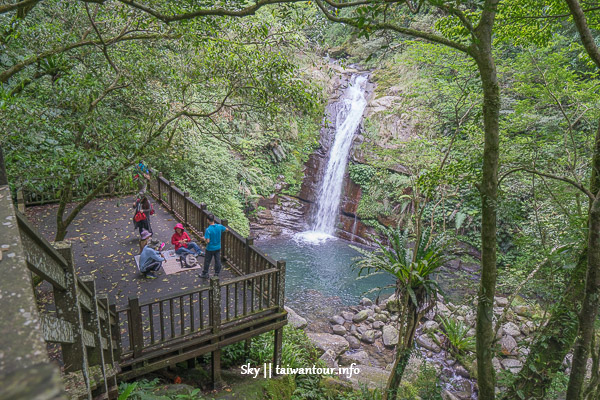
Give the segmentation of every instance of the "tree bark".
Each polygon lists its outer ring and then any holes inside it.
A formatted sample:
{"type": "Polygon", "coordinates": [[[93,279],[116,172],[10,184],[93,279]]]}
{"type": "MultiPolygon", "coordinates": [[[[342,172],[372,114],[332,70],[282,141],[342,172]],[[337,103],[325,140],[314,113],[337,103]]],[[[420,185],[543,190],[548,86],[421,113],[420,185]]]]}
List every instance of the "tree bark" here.
{"type": "Polygon", "coordinates": [[[494,355],[493,308],[497,276],[496,258],[497,240],[496,236],[497,226],[496,220],[499,152],[499,127],[500,93],[495,64],[492,53],[492,30],[496,11],[497,1],[486,1],[480,22],[475,31],[478,41],[473,47],[473,56],[478,66],[483,88],[484,143],[482,178],[481,184],[479,188],[482,200],[482,227],[481,231],[482,249],[482,263],[480,287],[478,293],[478,300],[476,334],[477,370],[477,378],[480,400],[491,400],[495,398],[495,372],[492,361],[494,355]]]}
{"type": "Polygon", "coordinates": [[[579,314],[579,324],[578,337],[575,344],[571,371],[567,393],[567,400],[579,400],[581,397],[583,382],[586,374],[587,364],[591,341],[594,334],[594,327],[600,303],[600,193],[598,189],[598,180],[600,168],[600,121],[596,135],[592,167],[591,188],[596,197],[591,203],[589,210],[588,224],[587,259],[587,271],[584,295],[581,310],[579,314]]]}

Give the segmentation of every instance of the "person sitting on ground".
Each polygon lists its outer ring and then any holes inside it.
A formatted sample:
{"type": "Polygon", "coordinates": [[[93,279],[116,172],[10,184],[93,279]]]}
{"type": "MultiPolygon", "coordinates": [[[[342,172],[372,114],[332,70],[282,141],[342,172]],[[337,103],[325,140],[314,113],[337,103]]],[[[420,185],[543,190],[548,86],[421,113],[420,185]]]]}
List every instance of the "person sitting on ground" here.
{"type": "Polygon", "coordinates": [[[210,275],[208,273],[213,256],[215,259],[215,276],[219,276],[221,269],[221,257],[220,253],[221,247],[221,237],[222,233],[228,230],[225,226],[215,223],[215,218],[213,214],[208,214],[209,227],[205,230],[205,240],[207,244],[206,248],[206,252],[203,270],[199,277],[205,279],[210,275]]]}
{"type": "Polygon", "coordinates": [[[144,229],[143,229],[140,235],[140,243],[139,241],[140,253],[141,253],[146,245],[149,243],[151,238],[153,234],[148,231],[144,229]]]}
{"type": "Polygon", "coordinates": [[[175,247],[175,254],[180,255],[193,254],[197,256],[201,256],[203,254],[201,249],[196,243],[191,241],[191,239],[188,234],[184,231],[184,227],[180,222],[174,226],[175,233],[172,235],[171,242],[175,247]]]}
{"type": "Polygon", "coordinates": [[[165,259],[159,251],[163,247],[159,241],[153,238],[150,243],[146,245],[143,249],[139,260],[140,270],[145,277],[149,279],[154,279],[158,277],[154,273],[159,270],[162,266],[162,264],[165,259]]]}

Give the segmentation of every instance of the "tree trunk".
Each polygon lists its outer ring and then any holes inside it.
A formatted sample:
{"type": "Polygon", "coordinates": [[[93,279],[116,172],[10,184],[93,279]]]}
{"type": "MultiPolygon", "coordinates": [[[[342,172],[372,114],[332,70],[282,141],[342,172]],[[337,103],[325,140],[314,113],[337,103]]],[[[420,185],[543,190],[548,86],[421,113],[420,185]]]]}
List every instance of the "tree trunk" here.
{"type": "Polygon", "coordinates": [[[386,390],[383,395],[383,400],[395,400],[398,395],[398,390],[405,370],[410,358],[411,354],[411,348],[404,348],[399,341],[396,355],[396,359],[393,366],[391,375],[388,380],[386,390]]]}
{"type": "Polygon", "coordinates": [[[482,227],[481,231],[482,249],[482,257],[481,280],[478,295],[477,322],[476,330],[477,378],[480,399],[490,400],[495,398],[495,373],[492,362],[494,354],[493,308],[497,277],[496,254],[497,242],[496,235],[497,225],[496,220],[499,148],[499,126],[500,94],[495,65],[492,54],[491,32],[492,26],[486,26],[478,35],[479,40],[478,49],[474,57],[477,63],[482,82],[484,100],[483,107],[485,138],[483,158],[482,179],[480,190],[482,201],[482,227]]]}
{"type": "Polygon", "coordinates": [[[600,169],[600,122],[596,135],[592,165],[592,176],[591,189],[596,198],[591,204],[588,217],[587,270],[585,289],[581,310],[579,314],[579,335],[575,344],[571,373],[567,393],[567,400],[580,400],[582,387],[586,372],[588,356],[598,310],[600,303],[600,201],[597,182],[600,169]]]}

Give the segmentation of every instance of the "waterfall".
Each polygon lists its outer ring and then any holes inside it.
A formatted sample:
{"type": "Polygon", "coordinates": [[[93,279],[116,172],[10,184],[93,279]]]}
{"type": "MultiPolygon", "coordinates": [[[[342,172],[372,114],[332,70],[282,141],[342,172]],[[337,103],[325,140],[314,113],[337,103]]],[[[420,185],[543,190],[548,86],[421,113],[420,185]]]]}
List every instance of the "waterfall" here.
{"type": "Polygon", "coordinates": [[[308,241],[319,242],[331,237],[335,232],[343,186],[343,180],[354,135],[359,128],[367,102],[365,95],[365,88],[368,77],[359,75],[353,75],[350,80],[350,84],[345,90],[336,106],[337,112],[333,124],[335,128],[335,135],[334,142],[330,149],[328,161],[315,204],[316,210],[313,214],[312,219],[311,231],[301,233],[301,238],[308,241]]]}

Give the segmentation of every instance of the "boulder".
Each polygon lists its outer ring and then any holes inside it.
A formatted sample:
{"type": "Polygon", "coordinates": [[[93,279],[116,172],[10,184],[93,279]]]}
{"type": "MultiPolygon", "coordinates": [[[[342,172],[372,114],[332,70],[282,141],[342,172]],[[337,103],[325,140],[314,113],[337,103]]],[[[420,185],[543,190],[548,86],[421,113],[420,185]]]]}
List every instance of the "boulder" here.
{"type": "Polygon", "coordinates": [[[366,307],[369,307],[373,305],[373,301],[365,297],[361,299],[360,304],[366,307]]]}
{"type": "Polygon", "coordinates": [[[363,350],[352,353],[345,353],[339,357],[339,366],[348,366],[354,363],[360,365],[366,365],[370,366],[373,365],[367,352],[363,350]]]}
{"type": "Polygon", "coordinates": [[[384,322],[380,321],[374,321],[372,325],[373,329],[381,329],[385,325],[384,322]]]}
{"type": "Polygon", "coordinates": [[[499,373],[501,370],[502,372],[502,366],[500,360],[496,357],[495,356],[492,360],[492,364],[496,372],[497,373],[499,373]]]}
{"type": "Polygon", "coordinates": [[[517,305],[513,307],[513,311],[518,315],[529,318],[532,317],[533,313],[531,307],[530,307],[526,305],[517,305]]]}
{"type": "Polygon", "coordinates": [[[461,365],[457,365],[455,369],[457,375],[467,379],[470,379],[470,375],[468,371],[461,365]]]}
{"type": "Polygon", "coordinates": [[[361,347],[360,342],[360,341],[357,337],[350,335],[346,335],[344,338],[347,340],[351,349],[357,349],[361,347]]]}
{"type": "Polygon", "coordinates": [[[308,332],[307,335],[316,348],[320,350],[322,354],[331,349],[335,354],[336,356],[344,352],[349,348],[349,344],[347,340],[340,336],[326,333],[318,333],[308,332]]]}
{"type": "Polygon", "coordinates": [[[362,335],[367,331],[369,330],[369,327],[366,325],[362,324],[358,326],[357,327],[357,332],[362,335]]]}
{"type": "Polygon", "coordinates": [[[345,319],[341,316],[337,315],[330,319],[330,323],[334,325],[342,325],[345,323],[345,319]]]}
{"type": "Polygon", "coordinates": [[[428,333],[429,332],[434,332],[439,329],[439,324],[436,322],[432,320],[428,321],[427,321],[424,323],[422,328],[424,332],[428,333]]]}
{"type": "Polygon", "coordinates": [[[523,364],[520,360],[510,358],[506,358],[501,361],[502,366],[509,371],[514,374],[519,373],[523,366],[523,364]]]}
{"type": "Polygon", "coordinates": [[[504,335],[500,340],[501,352],[505,355],[511,355],[515,354],[515,350],[517,346],[517,342],[516,341],[513,337],[508,335],[504,335]]]}
{"type": "Polygon", "coordinates": [[[367,319],[369,315],[368,316],[367,310],[362,310],[353,316],[352,321],[356,323],[359,323],[366,320],[367,319]]]}
{"type": "Polygon", "coordinates": [[[375,321],[380,321],[386,323],[388,322],[388,318],[385,314],[379,313],[380,314],[376,314],[374,318],[375,318],[375,321]]]}
{"type": "Polygon", "coordinates": [[[333,333],[336,335],[344,336],[348,333],[347,332],[346,328],[342,325],[333,325],[332,328],[333,333]]]}
{"type": "Polygon", "coordinates": [[[385,347],[392,348],[396,346],[398,342],[399,336],[398,329],[395,327],[388,325],[387,325],[383,327],[383,343],[385,347]]]}
{"type": "Polygon", "coordinates": [[[320,388],[327,394],[329,394],[332,398],[339,396],[339,392],[348,393],[354,391],[351,383],[338,379],[328,376],[325,377],[323,377],[319,383],[320,388]]]}
{"type": "Polygon", "coordinates": [[[378,389],[385,388],[390,374],[390,372],[386,370],[380,368],[368,366],[361,365],[359,366],[360,372],[353,375],[349,378],[343,375],[340,378],[348,380],[353,383],[355,387],[366,386],[370,389],[378,389]]]}
{"type": "Polygon", "coordinates": [[[504,307],[508,305],[508,298],[504,297],[495,297],[495,301],[496,305],[500,307],[504,307]]]}
{"type": "Polygon", "coordinates": [[[329,349],[323,353],[319,359],[324,361],[328,368],[338,368],[337,357],[337,355],[334,350],[330,349],[329,349]]]}
{"type": "Polygon", "coordinates": [[[370,344],[374,343],[375,339],[375,330],[367,330],[363,335],[362,333],[361,340],[364,342],[368,344],[370,344]]]}
{"type": "Polygon", "coordinates": [[[443,400],[460,400],[459,398],[446,389],[445,389],[441,392],[441,396],[443,400]]]}
{"type": "Polygon", "coordinates": [[[416,337],[416,341],[419,346],[431,351],[435,353],[440,353],[441,349],[433,340],[428,337],[424,335],[423,335],[416,337]]]}
{"type": "Polygon", "coordinates": [[[381,308],[382,307],[380,307],[376,305],[376,306],[373,307],[374,312],[376,313],[380,313],[382,311],[381,308]]]}
{"type": "Polygon", "coordinates": [[[501,326],[503,328],[504,334],[515,337],[521,334],[520,328],[513,322],[508,322],[501,326]]]}
{"type": "Polygon", "coordinates": [[[353,319],[354,314],[352,312],[344,311],[342,313],[341,311],[341,316],[347,321],[352,321],[353,319]]]}
{"type": "Polygon", "coordinates": [[[292,309],[284,305],[284,309],[288,312],[287,320],[288,318],[288,323],[293,327],[297,329],[304,329],[307,325],[307,320],[299,315],[292,309]]]}

